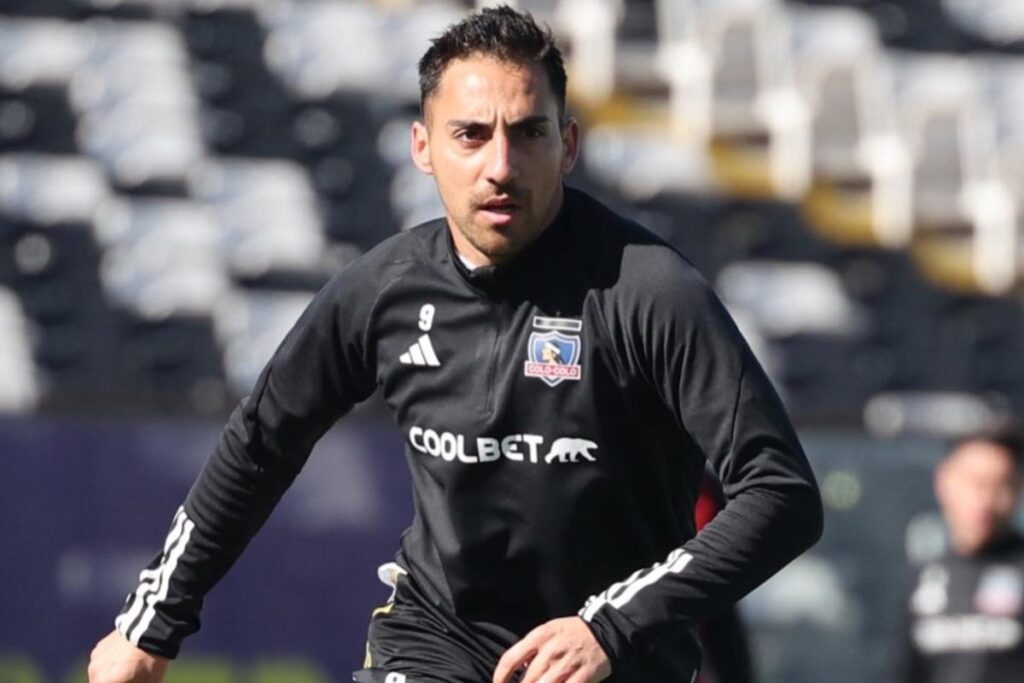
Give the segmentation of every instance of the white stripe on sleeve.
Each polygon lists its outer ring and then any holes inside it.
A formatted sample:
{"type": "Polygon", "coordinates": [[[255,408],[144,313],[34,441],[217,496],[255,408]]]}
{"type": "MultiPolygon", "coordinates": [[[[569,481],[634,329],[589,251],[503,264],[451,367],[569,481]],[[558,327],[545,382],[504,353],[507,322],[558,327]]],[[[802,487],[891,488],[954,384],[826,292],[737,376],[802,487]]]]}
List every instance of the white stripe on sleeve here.
{"type": "Polygon", "coordinates": [[[116,628],[131,642],[136,645],[155,617],[157,605],[166,600],[170,582],[179,560],[187,548],[194,525],[182,508],[178,508],[170,531],[165,541],[163,555],[160,563],[156,568],[143,570],[140,574],[140,583],[131,598],[131,605],[115,621],[116,628]]]}
{"type": "Polygon", "coordinates": [[[664,562],[657,563],[650,568],[636,571],[625,580],[614,584],[606,590],[599,594],[590,598],[580,612],[580,616],[586,621],[590,621],[599,609],[605,605],[620,609],[636,596],[641,590],[655,583],[669,573],[677,574],[681,572],[694,557],[681,548],[677,548],[671,552],[664,562]]]}

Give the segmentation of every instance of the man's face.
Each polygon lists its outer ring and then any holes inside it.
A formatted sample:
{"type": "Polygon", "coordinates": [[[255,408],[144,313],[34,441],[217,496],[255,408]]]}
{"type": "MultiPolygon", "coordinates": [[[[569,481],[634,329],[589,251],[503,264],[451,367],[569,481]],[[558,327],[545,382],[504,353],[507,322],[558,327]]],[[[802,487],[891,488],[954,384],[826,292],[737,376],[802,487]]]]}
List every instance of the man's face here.
{"type": "Polygon", "coordinates": [[[973,441],[962,445],[940,465],[936,478],[936,491],[955,549],[962,555],[973,555],[994,538],[1006,531],[1010,524],[1019,496],[1021,481],[1010,453],[1000,446],[982,441],[973,441]]]}
{"type": "Polygon", "coordinates": [[[502,62],[485,55],[452,61],[443,72],[437,90],[425,102],[425,121],[412,124],[412,154],[417,167],[435,178],[456,247],[474,266],[506,263],[528,245],[552,222],[562,203],[561,178],[575,163],[578,145],[578,126],[573,120],[560,127],[557,102],[542,66],[535,64],[502,62]]]}

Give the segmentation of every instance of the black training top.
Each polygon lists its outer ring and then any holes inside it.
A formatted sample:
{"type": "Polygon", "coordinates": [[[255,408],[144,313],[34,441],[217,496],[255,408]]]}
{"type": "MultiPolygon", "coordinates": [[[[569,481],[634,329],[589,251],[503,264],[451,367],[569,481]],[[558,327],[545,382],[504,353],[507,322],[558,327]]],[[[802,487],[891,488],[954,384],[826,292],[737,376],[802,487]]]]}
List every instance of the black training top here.
{"type": "Polygon", "coordinates": [[[951,553],[922,567],[908,601],[908,615],[903,643],[903,665],[900,680],[905,683],[1001,683],[1021,680],[1024,675],[1024,538],[1012,532],[991,544],[975,556],[965,557],[951,553]]]}
{"type": "Polygon", "coordinates": [[[153,561],[116,622],[121,632],[145,650],[174,657],[182,638],[196,629],[202,597],[226,571],[295,477],[319,436],[354,405],[380,390],[405,438],[415,493],[415,516],[396,559],[454,617],[515,639],[549,618],[580,613],[609,655],[616,681],[689,677],[700,660],[692,628],[697,621],[741,597],[813,543],[821,535],[822,515],[818,489],[799,442],[774,390],[718,299],[690,263],[655,236],[580,192],[566,188],[564,206],[555,221],[512,264],[468,270],[456,254],[445,220],[433,221],[386,240],[332,279],[309,306],[233,416],[173,524],[164,552],[153,561]],[[722,480],[728,506],[696,537],[692,516],[706,458],[722,480]]]}

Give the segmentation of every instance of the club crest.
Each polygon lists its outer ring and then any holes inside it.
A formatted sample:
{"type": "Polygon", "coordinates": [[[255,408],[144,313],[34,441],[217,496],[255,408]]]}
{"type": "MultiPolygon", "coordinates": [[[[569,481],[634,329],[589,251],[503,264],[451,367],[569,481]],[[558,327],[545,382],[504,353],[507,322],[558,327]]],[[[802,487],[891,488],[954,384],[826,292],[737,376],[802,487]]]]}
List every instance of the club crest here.
{"type": "Polygon", "coordinates": [[[996,566],[985,571],[980,578],[974,601],[978,611],[991,615],[1000,616],[1014,616],[1020,613],[1024,607],[1024,578],[1016,568],[1008,566],[996,566]]]}
{"type": "Polygon", "coordinates": [[[577,381],[581,379],[582,369],[578,363],[581,349],[581,338],[577,335],[569,335],[554,331],[536,332],[531,334],[528,345],[528,359],[525,363],[524,374],[528,377],[536,377],[553,387],[566,380],[577,381]]]}

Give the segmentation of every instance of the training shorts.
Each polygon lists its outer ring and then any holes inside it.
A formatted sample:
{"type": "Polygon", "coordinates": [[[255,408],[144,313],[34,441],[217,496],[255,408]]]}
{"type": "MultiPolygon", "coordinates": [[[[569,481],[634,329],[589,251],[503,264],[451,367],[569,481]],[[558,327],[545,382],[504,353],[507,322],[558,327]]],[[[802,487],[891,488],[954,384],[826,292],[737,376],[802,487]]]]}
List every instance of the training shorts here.
{"type": "Polygon", "coordinates": [[[378,570],[382,580],[394,589],[388,604],[374,610],[369,626],[364,668],[353,673],[353,680],[359,683],[490,683],[500,657],[509,646],[519,639],[501,628],[475,625],[473,629],[438,606],[400,566],[390,562],[378,570]]]}

